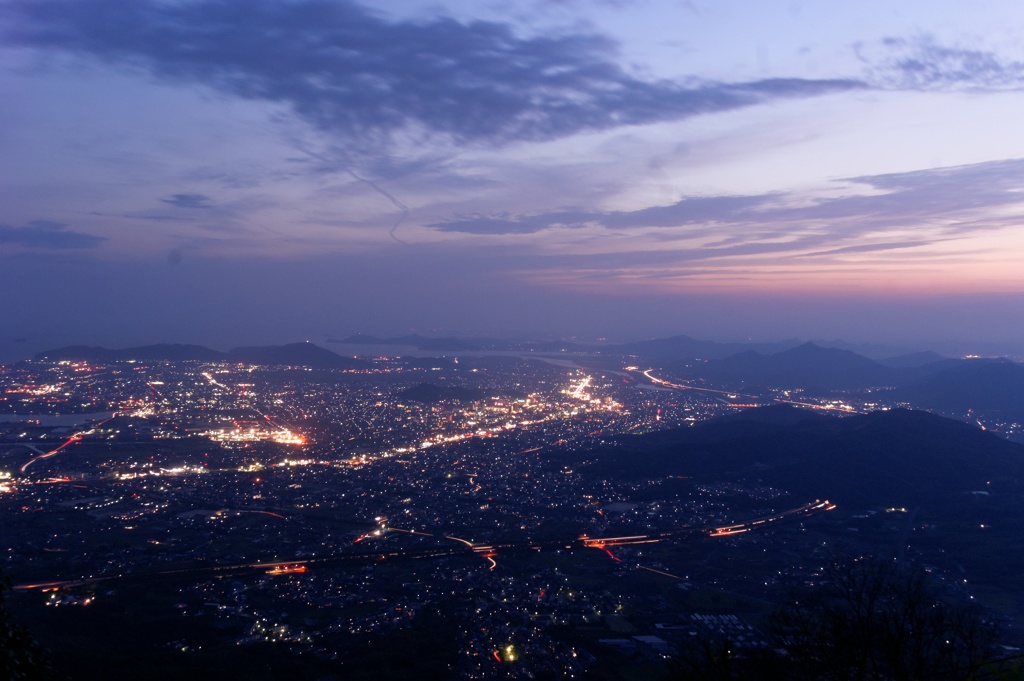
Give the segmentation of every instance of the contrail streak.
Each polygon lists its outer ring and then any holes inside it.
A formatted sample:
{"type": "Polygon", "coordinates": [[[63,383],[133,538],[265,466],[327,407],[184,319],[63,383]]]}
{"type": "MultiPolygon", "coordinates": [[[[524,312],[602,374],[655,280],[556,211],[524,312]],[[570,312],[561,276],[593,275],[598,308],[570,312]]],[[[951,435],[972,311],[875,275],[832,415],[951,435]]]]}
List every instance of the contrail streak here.
{"type": "Polygon", "coordinates": [[[361,177],[352,170],[346,167],[346,171],[356,180],[367,184],[390,201],[393,204],[402,211],[401,215],[389,231],[389,236],[397,242],[405,245],[409,244],[396,236],[395,231],[408,215],[408,208],[389,193],[370,180],[361,177]]]}
{"type": "Polygon", "coordinates": [[[358,175],[350,166],[351,160],[348,153],[341,149],[341,153],[347,160],[339,164],[336,160],[328,159],[324,155],[307,148],[301,141],[292,139],[292,144],[303,153],[328,165],[340,166],[353,178],[368,185],[374,190],[386,198],[403,213],[389,230],[389,236],[398,243],[408,246],[408,243],[396,236],[395,232],[408,215],[409,209],[401,202],[374,182],[358,175]]]}

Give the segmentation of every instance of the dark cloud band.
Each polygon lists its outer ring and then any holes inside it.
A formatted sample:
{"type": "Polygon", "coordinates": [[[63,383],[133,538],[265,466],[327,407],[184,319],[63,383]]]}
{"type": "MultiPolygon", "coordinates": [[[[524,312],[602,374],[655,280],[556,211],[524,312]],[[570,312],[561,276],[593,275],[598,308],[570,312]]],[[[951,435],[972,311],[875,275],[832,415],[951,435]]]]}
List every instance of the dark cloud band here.
{"type": "Polygon", "coordinates": [[[639,80],[614,63],[615,45],[605,37],[588,33],[519,38],[508,25],[491,22],[461,23],[446,17],[424,22],[388,21],[351,2],[318,0],[215,0],[172,3],[149,0],[13,0],[0,10],[9,17],[6,39],[14,44],[84,53],[110,62],[138,64],[160,77],[200,83],[246,98],[287,103],[300,115],[323,129],[339,132],[369,144],[402,129],[447,136],[457,143],[555,139],[583,131],[679,119],[699,114],[736,109],[776,98],[810,96],[864,86],[855,80],[774,79],[738,84],[639,80]]]}
{"type": "Polygon", "coordinates": [[[180,208],[201,209],[211,208],[212,207],[209,203],[209,197],[201,194],[175,194],[169,199],[159,199],[163,202],[172,206],[180,208]]]}

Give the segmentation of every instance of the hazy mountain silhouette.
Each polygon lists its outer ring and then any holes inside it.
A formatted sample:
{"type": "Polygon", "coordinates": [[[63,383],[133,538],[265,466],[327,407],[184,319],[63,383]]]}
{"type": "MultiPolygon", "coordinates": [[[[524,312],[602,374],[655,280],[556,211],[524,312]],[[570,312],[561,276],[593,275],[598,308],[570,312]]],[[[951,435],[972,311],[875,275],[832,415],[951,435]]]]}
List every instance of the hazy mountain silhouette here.
{"type": "Polygon", "coordinates": [[[982,411],[999,411],[1024,412],[1024,367],[1009,361],[976,360],[966,362],[932,375],[920,381],[897,389],[894,394],[898,399],[921,407],[953,412],[982,411]]]}
{"type": "Polygon", "coordinates": [[[834,348],[822,348],[812,342],[771,355],[750,351],[735,354],[723,359],[699,363],[668,365],[681,376],[707,379],[739,390],[741,386],[812,389],[817,393],[826,393],[836,390],[854,390],[875,387],[892,387],[908,385],[922,381],[927,377],[960,366],[965,360],[945,359],[935,353],[925,352],[887,360],[876,361],[846,350],[834,348]]]}
{"type": "Polygon", "coordinates": [[[86,346],[72,346],[38,353],[33,359],[53,361],[91,361],[104,362],[133,360],[152,361],[230,361],[256,364],[306,366],[318,368],[366,368],[372,366],[370,362],[344,357],[310,343],[295,343],[281,346],[247,347],[235,348],[226,353],[196,345],[174,344],[160,344],[121,349],[86,346]]]}
{"type": "Polygon", "coordinates": [[[696,358],[722,358],[741,351],[754,349],[764,352],[777,352],[797,345],[800,341],[794,340],[777,343],[724,343],[696,340],[684,335],[667,338],[620,344],[594,345],[561,340],[551,341],[519,341],[496,339],[427,338],[416,334],[392,338],[380,338],[363,334],[357,334],[347,338],[330,342],[354,344],[413,345],[422,350],[507,350],[549,352],[575,352],[641,356],[662,361],[678,361],[696,358]]]}
{"type": "Polygon", "coordinates": [[[328,339],[328,343],[349,344],[380,345],[406,345],[415,347],[421,350],[446,351],[470,351],[484,349],[481,345],[475,342],[454,337],[432,338],[414,334],[398,337],[382,338],[360,333],[343,339],[328,339]]]}
{"type": "Polygon", "coordinates": [[[378,345],[391,344],[388,339],[382,339],[378,337],[366,334],[358,333],[343,339],[329,338],[325,342],[335,344],[355,344],[378,345]]]}
{"type": "Polygon", "coordinates": [[[447,338],[430,339],[423,341],[418,345],[418,349],[424,350],[447,351],[474,351],[483,349],[480,346],[472,342],[452,337],[445,337],[447,338]]]}
{"type": "MultiPolygon", "coordinates": [[[[536,341],[486,338],[464,339],[454,337],[430,338],[417,334],[385,338],[360,333],[343,339],[328,339],[328,343],[382,345],[410,345],[422,350],[449,351],[471,351],[476,350],[597,353],[604,355],[634,356],[660,362],[683,362],[696,359],[722,359],[741,352],[754,351],[764,354],[774,354],[793,348],[801,344],[799,339],[789,339],[778,342],[720,342],[700,340],[684,335],[626,343],[592,344],[561,340],[551,341],[536,341]]],[[[863,356],[876,358],[915,354],[907,348],[867,344],[855,344],[833,339],[833,341],[814,341],[819,346],[853,351],[863,356]]],[[[923,358],[918,362],[925,363],[923,358]]]]}
{"type": "MultiPolygon", "coordinates": [[[[814,344],[824,348],[833,348],[851,351],[863,356],[879,361],[886,359],[915,354],[920,354],[909,348],[865,343],[851,343],[838,339],[830,341],[820,340],[811,340],[814,344]]],[[[941,360],[941,355],[936,357],[941,360]]]]}
{"type": "Polygon", "coordinates": [[[660,361],[683,361],[693,359],[721,359],[740,352],[755,351],[766,353],[780,352],[798,345],[799,341],[794,339],[777,343],[722,343],[710,341],[697,340],[685,335],[678,335],[673,337],[622,344],[610,345],[602,349],[602,353],[631,355],[635,355],[660,361]]]}
{"type": "Polygon", "coordinates": [[[100,347],[78,345],[40,352],[34,356],[34,360],[65,361],[120,361],[133,360],[198,361],[219,361],[224,359],[225,353],[201,346],[185,344],[157,344],[117,350],[100,347]]]}
{"type": "Polygon", "coordinates": [[[739,383],[789,388],[802,388],[813,386],[831,389],[851,389],[875,386],[892,385],[898,378],[896,370],[885,367],[872,360],[849,351],[832,348],[822,348],[812,343],[805,343],[797,347],[774,354],[768,355],[753,351],[747,351],[735,354],[723,359],[700,363],[678,370],[691,375],[726,383],[739,383]]]}
{"type": "Polygon", "coordinates": [[[925,351],[921,352],[916,352],[875,360],[881,365],[892,368],[915,368],[938,362],[948,361],[944,357],[933,351],[925,351]]]}
{"type": "Polygon", "coordinates": [[[39,361],[73,361],[77,360],[98,361],[114,361],[117,351],[99,347],[78,345],[38,352],[32,359],[39,361]]]}

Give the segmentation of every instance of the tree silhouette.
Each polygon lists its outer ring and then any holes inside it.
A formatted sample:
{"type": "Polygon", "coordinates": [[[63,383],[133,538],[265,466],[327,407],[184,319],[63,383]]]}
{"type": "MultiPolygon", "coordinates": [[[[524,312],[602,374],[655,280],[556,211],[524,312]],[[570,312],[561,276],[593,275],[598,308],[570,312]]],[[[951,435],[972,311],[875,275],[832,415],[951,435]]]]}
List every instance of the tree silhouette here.
{"type": "Polygon", "coordinates": [[[994,658],[998,629],[983,618],[979,609],[973,605],[943,602],[929,575],[919,568],[900,569],[894,560],[836,558],[825,567],[820,584],[791,592],[789,600],[771,616],[765,630],[773,647],[740,657],[728,641],[702,641],[683,652],[671,671],[676,678],[709,679],[786,679],[814,681],[954,681],[974,679],[985,673],[983,665],[994,658]]]}
{"type": "Polygon", "coordinates": [[[50,678],[50,667],[45,651],[31,635],[26,628],[14,624],[6,608],[5,595],[10,588],[9,581],[0,573],[0,678],[4,681],[42,681],[50,678]]]}
{"type": "Polygon", "coordinates": [[[895,561],[872,559],[845,560],[836,559],[826,566],[821,585],[805,590],[774,615],[769,628],[775,639],[782,643],[791,661],[791,678],[860,680],[873,679],[909,680],[940,679],[958,680],[972,678],[980,664],[992,656],[997,634],[995,626],[983,619],[977,606],[944,603],[926,572],[918,568],[900,569],[895,561]]]}

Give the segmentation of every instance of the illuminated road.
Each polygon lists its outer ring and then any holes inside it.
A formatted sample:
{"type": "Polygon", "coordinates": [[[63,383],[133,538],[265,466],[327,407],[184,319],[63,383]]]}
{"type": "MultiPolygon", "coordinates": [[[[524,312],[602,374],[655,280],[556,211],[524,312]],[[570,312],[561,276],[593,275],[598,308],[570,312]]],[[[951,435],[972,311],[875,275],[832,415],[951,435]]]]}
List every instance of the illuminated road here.
{"type": "Polygon", "coordinates": [[[785,404],[789,404],[823,410],[838,411],[844,413],[849,413],[864,414],[868,412],[858,411],[852,408],[848,408],[832,407],[810,403],[797,402],[786,400],[776,399],[776,401],[785,404]]]}
{"type": "Polygon", "coordinates": [[[116,580],[124,581],[184,578],[203,579],[265,573],[276,569],[278,574],[301,571],[297,568],[335,567],[347,565],[372,563],[387,560],[407,560],[475,555],[479,555],[490,560],[492,570],[495,565],[493,557],[502,553],[556,549],[595,548],[607,551],[607,547],[660,542],[666,540],[705,537],[725,537],[777,525],[833,510],[836,506],[827,501],[818,501],[801,507],[771,516],[754,519],[733,525],[708,528],[690,528],[647,535],[620,537],[558,539],[538,541],[525,541],[480,545],[448,535],[444,537],[461,543],[457,547],[434,547],[411,550],[386,550],[341,554],[322,558],[266,563],[262,562],[189,568],[147,573],[114,575],[32,584],[19,584],[13,588],[18,591],[55,589],[116,580]]]}
{"type": "MultiPolygon", "coordinates": [[[[742,397],[746,397],[757,398],[757,396],[741,394],[739,393],[699,387],[683,384],[676,384],[655,377],[651,375],[652,369],[640,372],[647,378],[657,385],[682,390],[694,390],[722,394],[731,398],[742,397]]],[[[736,406],[752,406],[750,405],[733,405],[736,406]]]]}
{"type": "Polygon", "coordinates": [[[80,432],[74,434],[63,444],[55,449],[30,460],[20,468],[20,473],[25,473],[26,469],[33,463],[39,460],[51,457],[56,455],[66,447],[74,442],[82,440],[84,436],[94,433],[96,428],[102,425],[116,416],[115,412],[111,417],[99,423],[88,431],[80,432]]]}
{"type": "MultiPolygon", "coordinates": [[[[651,375],[652,369],[640,372],[655,384],[675,389],[684,390],[694,390],[714,393],[723,394],[731,398],[742,397],[748,397],[757,399],[757,396],[706,388],[702,388],[683,384],[676,384],[663,380],[651,375]]],[[[838,411],[844,413],[867,413],[858,411],[851,408],[833,407],[817,404],[800,402],[775,398],[774,401],[780,403],[807,407],[822,410],[838,411]]],[[[741,407],[754,407],[760,405],[750,404],[730,404],[730,406],[741,407]]]]}
{"type": "Polygon", "coordinates": [[[76,433],[63,444],[55,449],[35,457],[30,460],[20,468],[20,472],[24,473],[29,466],[36,461],[54,456],[66,447],[74,442],[80,441],[82,439],[81,434],[76,433]]]}

